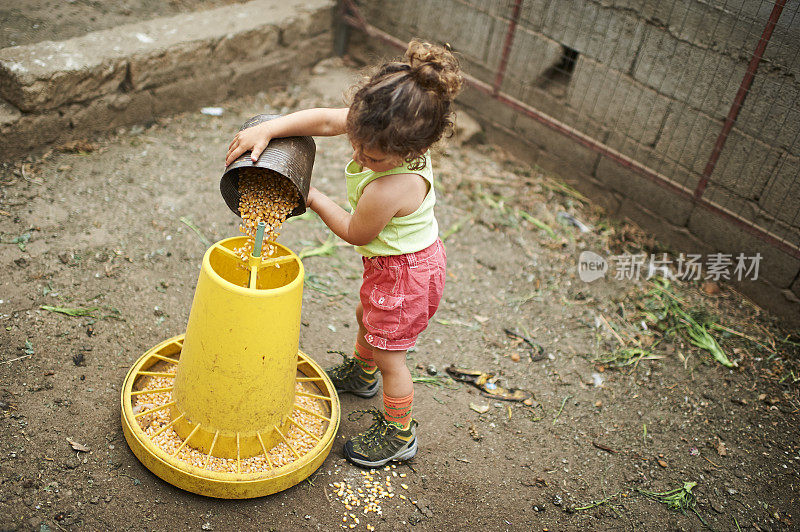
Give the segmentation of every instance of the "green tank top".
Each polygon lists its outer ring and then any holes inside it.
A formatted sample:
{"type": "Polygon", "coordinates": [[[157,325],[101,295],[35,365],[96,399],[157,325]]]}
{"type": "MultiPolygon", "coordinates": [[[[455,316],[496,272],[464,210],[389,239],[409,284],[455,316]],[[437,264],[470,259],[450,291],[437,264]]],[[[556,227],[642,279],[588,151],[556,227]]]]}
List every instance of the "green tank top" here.
{"type": "Polygon", "coordinates": [[[434,215],[435,194],[432,168],[429,151],[425,155],[425,167],[420,170],[410,170],[407,163],[383,172],[376,172],[362,167],[352,159],[345,168],[348,200],[352,213],[366,185],[380,177],[392,174],[408,173],[420,175],[428,182],[429,190],[422,203],[416,211],[406,216],[392,218],[375,239],[365,245],[355,247],[357,252],[367,257],[378,256],[397,255],[419,251],[426,248],[435,242],[438,237],[438,224],[434,215]]]}

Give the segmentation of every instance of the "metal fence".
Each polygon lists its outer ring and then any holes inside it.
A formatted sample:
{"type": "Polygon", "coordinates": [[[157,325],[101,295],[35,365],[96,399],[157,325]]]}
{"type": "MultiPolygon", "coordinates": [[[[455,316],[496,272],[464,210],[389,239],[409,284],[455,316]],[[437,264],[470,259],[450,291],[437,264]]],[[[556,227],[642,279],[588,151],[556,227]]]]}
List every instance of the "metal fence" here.
{"type": "Polygon", "coordinates": [[[792,256],[800,258],[800,67],[800,2],[733,0],[432,0],[340,0],[336,46],[343,53],[349,27],[403,50],[412,36],[449,44],[461,56],[469,85],[525,115],[663,187],[664,193],[677,195],[756,236],[792,256]]]}

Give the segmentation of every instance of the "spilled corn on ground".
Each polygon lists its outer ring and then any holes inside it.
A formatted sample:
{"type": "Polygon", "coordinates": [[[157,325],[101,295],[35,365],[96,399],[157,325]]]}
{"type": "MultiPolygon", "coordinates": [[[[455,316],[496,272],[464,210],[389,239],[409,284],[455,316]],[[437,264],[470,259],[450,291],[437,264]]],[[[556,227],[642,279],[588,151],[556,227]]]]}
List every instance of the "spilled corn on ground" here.
{"type": "Polygon", "coordinates": [[[269,243],[277,238],[281,225],[299,203],[298,193],[289,180],[277,173],[269,170],[250,168],[243,168],[239,170],[238,183],[238,189],[240,197],[239,210],[242,220],[239,230],[249,237],[243,246],[233,250],[243,261],[247,261],[254,248],[255,238],[258,224],[261,220],[266,224],[262,246],[262,259],[266,259],[275,252],[275,246],[269,243]]]}
{"type": "MultiPolygon", "coordinates": [[[[170,374],[173,376],[152,377],[152,376],[140,377],[133,389],[147,391],[167,388],[169,391],[136,396],[132,405],[134,414],[145,412],[166,404],[172,400],[171,388],[178,365],[160,362],[150,370],[170,374]]],[[[169,407],[137,418],[139,425],[152,442],[171,456],[183,443],[183,439],[171,428],[156,436],[159,431],[171,421],[169,407]]],[[[269,471],[289,464],[297,459],[286,443],[281,442],[268,451],[268,457],[262,454],[253,457],[240,459],[240,473],[257,473],[269,471]]],[[[237,459],[213,457],[188,445],[184,445],[177,453],[175,457],[191,465],[216,472],[237,473],[237,459]]],[[[326,421],[295,408],[291,414],[292,419],[307,429],[310,433],[319,438],[325,433],[326,421]]],[[[292,425],[286,436],[287,441],[298,453],[301,457],[315,446],[315,440],[292,425]]],[[[308,410],[324,415],[328,415],[318,399],[296,395],[295,404],[308,410]]],[[[311,384],[301,382],[296,384],[296,392],[319,393],[311,384]]]]}
{"type": "Polygon", "coordinates": [[[363,518],[366,530],[375,531],[375,526],[365,521],[371,516],[383,516],[383,510],[382,504],[388,499],[397,498],[415,505],[417,501],[409,499],[402,491],[408,490],[408,484],[400,483],[401,491],[396,491],[392,480],[404,479],[406,474],[395,471],[397,465],[391,464],[379,469],[375,469],[360,472],[361,484],[344,481],[329,483],[328,486],[334,489],[334,494],[337,500],[343,504],[345,512],[342,518],[341,528],[354,529],[360,526],[363,518]]]}

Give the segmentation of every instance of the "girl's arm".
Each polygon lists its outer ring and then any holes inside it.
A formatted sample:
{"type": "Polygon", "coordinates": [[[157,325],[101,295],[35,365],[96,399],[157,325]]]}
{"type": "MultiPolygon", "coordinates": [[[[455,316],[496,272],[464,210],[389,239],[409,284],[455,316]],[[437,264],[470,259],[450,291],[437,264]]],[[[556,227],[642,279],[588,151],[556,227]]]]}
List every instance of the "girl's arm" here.
{"type": "Polygon", "coordinates": [[[344,134],[348,108],[335,109],[325,108],[303,110],[266,121],[237,133],[229,146],[225,159],[226,166],[230,164],[246,151],[252,150],[251,156],[252,160],[256,161],[271,139],[290,136],[332,136],[344,134]]]}
{"type": "Polygon", "coordinates": [[[401,210],[407,207],[404,203],[408,196],[407,192],[419,177],[411,174],[394,174],[379,178],[365,187],[353,214],[347,212],[328,197],[312,187],[308,195],[307,206],[319,215],[325,224],[341,239],[353,245],[365,245],[373,240],[395,215],[401,210]]]}

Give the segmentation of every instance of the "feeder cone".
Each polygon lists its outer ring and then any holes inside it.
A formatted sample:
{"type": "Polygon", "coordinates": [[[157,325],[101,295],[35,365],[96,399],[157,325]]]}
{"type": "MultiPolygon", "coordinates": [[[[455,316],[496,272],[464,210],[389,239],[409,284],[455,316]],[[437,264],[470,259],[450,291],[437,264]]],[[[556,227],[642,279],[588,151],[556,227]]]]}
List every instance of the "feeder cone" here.
{"type": "Polygon", "coordinates": [[[329,452],[341,414],[335,390],[324,371],[298,349],[304,272],[300,259],[287,248],[273,243],[277,252],[264,260],[254,257],[246,264],[232,250],[242,245],[246,237],[234,237],[215,244],[204,255],[185,335],[163,342],[146,353],[128,373],[122,393],[122,419],[126,439],[137,457],[152,471],[174,485],[204,495],[227,498],[253,497],[280,491],[306,478],[322,463],[329,452]],[[174,430],[183,442],[176,450],[165,451],[153,440],[166,430],[174,430]],[[315,445],[303,453],[291,446],[291,431],[299,431],[313,438],[315,445]],[[268,456],[276,445],[285,445],[294,457],[288,464],[273,463],[268,456]],[[182,461],[179,454],[186,445],[204,457],[206,465],[182,461]],[[144,389],[145,379],[171,375],[172,387],[144,389]],[[311,416],[325,428],[316,435],[298,419],[298,412],[311,416]],[[146,409],[137,408],[149,394],[169,394],[169,400],[158,406],[146,403],[146,409]],[[260,456],[269,466],[266,471],[253,473],[246,460],[260,456]],[[155,430],[139,420],[162,411],[163,425],[155,430]],[[220,472],[207,468],[213,458],[222,459],[236,472],[220,472]],[[300,399],[320,403],[315,411],[297,404],[300,399]],[[174,372],[153,371],[153,366],[176,365],[174,372]]]}
{"type": "Polygon", "coordinates": [[[172,413],[173,419],[182,418],[175,425],[175,431],[185,440],[194,430],[191,445],[215,456],[230,458],[253,456],[261,452],[260,436],[269,449],[281,439],[275,428],[283,428],[294,404],[304,268],[294,254],[277,256],[271,265],[256,272],[257,287],[249,288],[250,270],[243,270],[239,260],[228,260],[228,255],[218,248],[205,255],[188,321],[183,348],[174,384],[172,413]]]}

